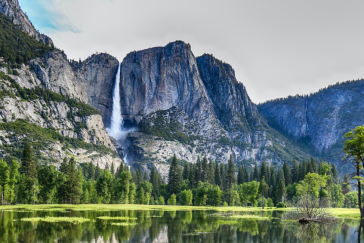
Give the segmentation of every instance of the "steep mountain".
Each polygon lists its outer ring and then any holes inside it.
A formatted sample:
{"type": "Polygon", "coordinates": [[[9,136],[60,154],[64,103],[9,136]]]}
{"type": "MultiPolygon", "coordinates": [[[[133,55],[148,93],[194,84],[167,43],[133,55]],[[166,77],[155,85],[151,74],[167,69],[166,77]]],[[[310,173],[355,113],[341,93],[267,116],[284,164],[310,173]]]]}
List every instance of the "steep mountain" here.
{"type": "Polygon", "coordinates": [[[37,153],[37,158],[42,164],[53,163],[57,164],[66,156],[75,156],[78,162],[92,162],[102,167],[113,162],[117,166],[122,162],[114,145],[107,133],[100,112],[96,108],[100,109],[99,105],[110,105],[102,101],[102,92],[106,92],[103,97],[109,96],[105,87],[101,92],[97,90],[102,83],[115,75],[118,62],[114,57],[106,54],[94,55],[81,63],[69,62],[65,54],[58,50],[44,45],[18,28],[4,15],[0,13],[0,38],[3,38],[1,54],[8,54],[10,50],[16,53],[28,53],[15,59],[0,56],[0,155],[5,158],[20,157],[20,153],[24,140],[30,140],[37,153]],[[99,99],[93,99],[97,91],[99,99]],[[30,57],[37,57],[29,61],[25,59],[30,57]],[[12,38],[17,35],[19,40],[12,38]]]}
{"type": "Polygon", "coordinates": [[[275,100],[267,102],[258,106],[259,111],[267,120],[270,125],[304,146],[308,147],[319,156],[324,158],[329,161],[338,162],[345,156],[342,150],[344,141],[343,135],[355,127],[364,123],[364,107],[361,102],[364,98],[364,80],[362,80],[349,81],[330,86],[315,93],[307,96],[298,96],[275,100]]]}
{"type": "Polygon", "coordinates": [[[206,55],[196,58],[192,53],[190,45],[180,41],[176,41],[165,46],[129,53],[121,63],[120,82],[121,109],[126,129],[132,129],[128,137],[130,144],[128,151],[128,160],[141,164],[153,163],[162,169],[175,152],[179,159],[191,162],[196,162],[198,156],[205,155],[211,159],[226,163],[230,154],[233,154],[237,163],[248,163],[266,161],[270,163],[280,163],[285,160],[308,158],[308,154],[291,144],[289,140],[271,128],[259,113],[257,107],[251,101],[243,84],[236,80],[234,71],[231,66],[222,62],[210,55],[206,55]]]}
{"type": "Polygon", "coordinates": [[[27,16],[21,9],[18,0],[1,0],[0,3],[0,13],[2,13],[8,17],[12,22],[22,30],[28,34],[33,37],[38,41],[41,41],[48,46],[52,46],[54,45],[52,39],[45,35],[38,32],[33,25],[27,16]]]}

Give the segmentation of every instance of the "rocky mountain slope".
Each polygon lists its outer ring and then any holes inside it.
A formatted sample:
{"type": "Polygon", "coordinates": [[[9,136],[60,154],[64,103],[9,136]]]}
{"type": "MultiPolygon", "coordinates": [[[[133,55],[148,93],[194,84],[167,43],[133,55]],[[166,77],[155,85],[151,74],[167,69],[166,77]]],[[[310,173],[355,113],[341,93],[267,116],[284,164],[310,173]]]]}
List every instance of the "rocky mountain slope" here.
{"type": "Polygon", "coordinates": [[[16,25],[22,30],[39,41],[39,40],[44,42],[43,43],[49,46],[54,46],[53,42],[51,38],[45,35],[38,32],[33,25],[26,15],[21,9],[18,0],[1,0],[0,3],[0,12],[4,14],[16,25]]]}
{"type": "Polygon", "coordinates": [[[364,107],[361,102],[364,98],[364,80],[357,80],[355,81],[350,81],[330,86],[315,93],[307,96],[299,96],[291,97],[269,101],[258,106],[260,112],[267,120],[270,125],[286,134],[290,137],[303,145],[308,147],[319,156],[333,162],[338,162],[345,156],[342,150],[344,141],[343,135],[355,127],[364,123],[364,107]]]}
{"type": "Polygon", "coordinates": [[[224,63],[210,55],[206,55],[196,58],[192,53],[190,45],[180,41],[175,41],[163,47],[158,47],[130,53],[125,57],[121,64],[120,83],[121,111],[127,128],[137,129],[128,135],[131,145],[128,154],[128,160],[143,164],[153,163],[158,166],[166,165],[175,152],[179,159],[191,162],[196,162],[198,156],[205,156],[225,164],[232,153],[237,163],[248,163],[266,161],[273,164],[281,163],[286,160],[309,158],[309,155],[293,145],[290,141],[270,127],[250,99],[243,84],[236,80],[234,71],[230,65],[224,63]]]}
{"type": "MultiPolygon", "coordinates": [[[[107,108],[110,104],[109,94],[112,88],[100,90],[99,85],[114,76],[119,62],[113,57],[106,54],[93,55],[83,62],[79,63],[69,61],[64,53],[56,49],[52,50],[44,55],[40,52],[27,49],[29,56],[40,56],[28,62],[16,63],[0,58],[0,151],[1,157],[15,156],[19,158],[22,145],[24,140],[31,140],[38,159],[42,163],[58,163],[66,156],[75,156],[78,162],[92,162],[102,167],[113,162],[117,166],[122,162],[114,145],[114,140],[110,139],[105,129],[102,117],[96,108],[102,111],[102,106],[107,108]]],[[[31,46],[39,46],[39,35],[33,35],[30,22],[20,8],[17,1],[0,1],[1,11],[20,22],[18,28],[0,13],[2,21],[0,31],[3,36],[23,36],[22,29],[35,38],[23,38],[21,46],[13,39],[6,39],[3,45],[2,51],[12,47],[12,51],[21,52],[24,44],[31,46]]],[[[5,51],[1,53],[9,53],[5,51]]]]}

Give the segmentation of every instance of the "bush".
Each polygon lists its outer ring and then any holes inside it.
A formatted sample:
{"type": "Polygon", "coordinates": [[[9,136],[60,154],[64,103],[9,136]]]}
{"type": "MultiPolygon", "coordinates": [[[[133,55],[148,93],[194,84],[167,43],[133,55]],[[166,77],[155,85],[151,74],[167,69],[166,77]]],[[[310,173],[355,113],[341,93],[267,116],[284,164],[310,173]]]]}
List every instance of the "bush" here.
{"type": "Polygon", "coordinates": [[[163,196],[160,196],[158,202],[159,205],[165,205],[165,200],[163,196]]]}
{"type": "Polygon", "coordinates": [[[225,200],[223,204],[224,207],[228,207],[228,204],[225,200]]]}
{"type": "Polygon", "coordinates": [[[168,200],[168,202],[167,200],[168,205],[176,205],[176,195],[174,194],[172,194],[170,198],[168,200]]]}
{"type": "Polygon", "coordinates": [[[280,202],[275,206],[278,208],[287,208],[287,205],[282,202],[280,202]]]}

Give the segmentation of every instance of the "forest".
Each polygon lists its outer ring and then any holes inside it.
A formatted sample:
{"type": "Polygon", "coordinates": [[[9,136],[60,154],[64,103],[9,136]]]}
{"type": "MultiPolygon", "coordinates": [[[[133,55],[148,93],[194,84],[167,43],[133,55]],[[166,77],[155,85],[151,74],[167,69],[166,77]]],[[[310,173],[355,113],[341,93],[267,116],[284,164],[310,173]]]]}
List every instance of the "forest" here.
{"type": "Polygon", "coordinates": [[[341,181],[336,166],[322,161],[318,163],[314,160],[298,162],[294,160],[290,163],[284,162],[283,166],[278,167],[263,162],[260,166],[256,164],[250,167],[236,166],[232,156],[226,164],[219,164],[204,157],[193,163],[185,162],[181,167],[175,154],[170,165],[168,180],[167,184],[162,178],[158,171],[152,168],[149,174],[140,167],[135,171],[128,166],[121,164],[117,169],[112,162],[102,170],[98,164],[86,163],[78,164],[73,157],[65,158],[58,169],[53,165],[39,166],[31,142],[25,142],[20,161],[14,160],[0,160],[0,177],[1,199],[2,205],[21,204],[121,204],[171,205],[220,206],[248,206],[285,207],[293,205],[302,194],[309,193],[328,200],[331,207],[342,207],[353,208],[358,207],[358,192],[351,190],[349,176],[345,175],[341,181]]]}

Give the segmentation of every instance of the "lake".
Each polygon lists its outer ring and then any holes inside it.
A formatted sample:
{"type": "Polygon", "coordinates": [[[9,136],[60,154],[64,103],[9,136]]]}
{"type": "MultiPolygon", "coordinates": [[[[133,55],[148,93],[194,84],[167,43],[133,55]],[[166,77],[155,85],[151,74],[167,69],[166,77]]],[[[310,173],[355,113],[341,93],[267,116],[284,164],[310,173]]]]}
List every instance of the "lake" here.
{"type": "Polygon", "coordinates": [[[284,212],[280,211],[254,212],[219,212],[211,210],[199,210],[171,211],[153,210],[83,211],[70,211],[63,208],[48,208],[44,210],[0,210],[0,242],[22,242],[26,243],[41,242],[87,242],[98,243],[141,242],[158,243],[171,242],[175,243],[210,242],[262,242],[266,243],[275,242],[340,242],[358,242],[358,229],[361,221],[352,219],[340,219],[338,223],[322,224],[312,224],[302,225],[294,221],[281,220],[284,212]]]}

